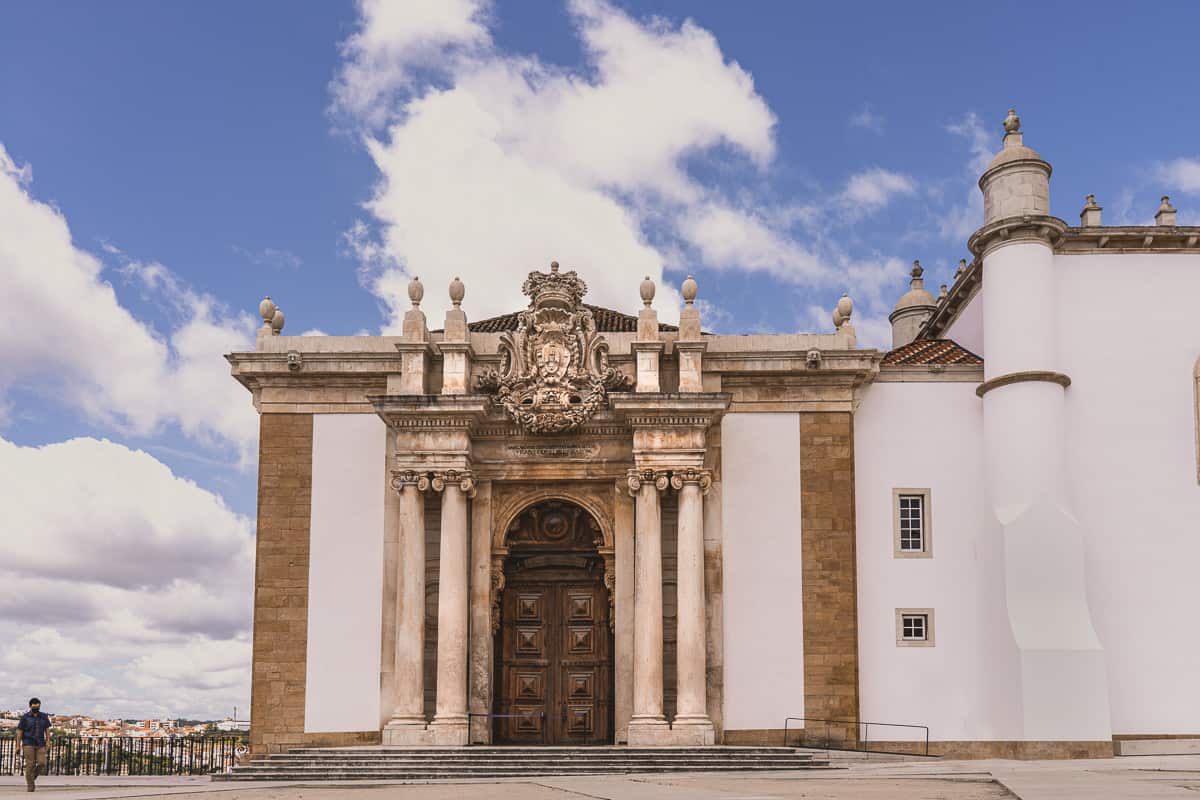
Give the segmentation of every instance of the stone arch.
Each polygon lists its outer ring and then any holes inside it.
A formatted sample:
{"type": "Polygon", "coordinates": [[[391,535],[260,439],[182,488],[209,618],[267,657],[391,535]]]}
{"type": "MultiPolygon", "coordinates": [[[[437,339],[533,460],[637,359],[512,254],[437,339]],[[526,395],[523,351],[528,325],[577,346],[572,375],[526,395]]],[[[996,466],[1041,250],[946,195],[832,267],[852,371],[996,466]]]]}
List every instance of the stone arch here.
{"type": "Polygon", "coordinates": [[[613,489],[611,484],[605,483],[599,491],[595,485],[577,486],[562,484],[534,485],[519,488],[506,496],[498,506],[494,517],[495,523],[492,533],[492,551],[494,555],[503,555],[507,549],[507,536],[510,527],[522,513],[534,505],[549,500],[557,500],[572,503],[587,511],[600,527],[603,543],[598,551],[609,559],[614,551],[614,524],[612,503],[613,489]]]}

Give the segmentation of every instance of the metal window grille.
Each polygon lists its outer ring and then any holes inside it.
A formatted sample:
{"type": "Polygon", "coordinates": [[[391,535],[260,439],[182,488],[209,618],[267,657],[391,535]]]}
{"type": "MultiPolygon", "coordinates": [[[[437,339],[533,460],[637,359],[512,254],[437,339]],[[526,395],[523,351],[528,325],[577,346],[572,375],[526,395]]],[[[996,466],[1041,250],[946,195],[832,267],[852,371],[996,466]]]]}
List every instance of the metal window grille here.
{"type": "Polygon", "coordinates": [[[904,552],[924,552],[924,497],[920,495],[901,495],[899,499],[900,527],[900,550],[904,552]]]}
{"type": "Polygon", "coordinates": [[[923,641],[927,639],[927,615],[923,614],[907,614],[902,616],[902,637],[904,640],[923,641]]]}

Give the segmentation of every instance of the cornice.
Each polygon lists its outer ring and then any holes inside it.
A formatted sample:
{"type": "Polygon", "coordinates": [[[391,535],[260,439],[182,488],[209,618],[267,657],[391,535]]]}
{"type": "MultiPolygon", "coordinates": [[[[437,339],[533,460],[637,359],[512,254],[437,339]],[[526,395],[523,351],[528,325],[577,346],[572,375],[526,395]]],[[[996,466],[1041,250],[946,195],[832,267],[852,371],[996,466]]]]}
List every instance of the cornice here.
{"type": "Polygon", "coordinates": [[[473,430],[486,416],[490,408],[490,399],[481,396],[463,395],[369,395],[365,398],[392,429],[444,429],[473,430]]]}
{"type": "Polygon", "coordinates": [[[945,299],[939,302],[934,312],[918,333],[917,339],[939,339],[980,290],[983,280],[983,259],[977,255],[950,288],[945,299]]]}
{"type": "Polygon", "coordinates": [[[1010,373],[993,378],[982,383],[976,389],[977,396],[981,398],[987,393],[995,389],[1012,384],[1026,382],[1045,382],[1054,383],[1064,388],[1068,388],[1071,384],[1070,377],[1062,373],[1051,371],[1039,371],[1024,371],[1010,373]]]}
{"type": "Polygon", "coordinates": [[[1055,249],[1056,254],[1181,252],[1200,255],[1200,226],[1095,226],[1091,227],[1069,227],[1055,249]]]}
{"type": "Polygon", "coordinates": [[[1069,226],[1061,219],[1048,215],[1024,215],[1019,217],[1010,217],[1001,219],[986,225],[976,231],[968,241],[968,249],[977,256],[982,256],[997,247],[1018,242],[1043,242],[1053,247],[1057,246],[1069,226]]]}
{"type": "Polygon", "coordinates": [[[727,393],[614,393],[609,396],[612,409],[632,428],[647,427],[707,427],[719,420],[731,402],[731,396],[727,393]]]}

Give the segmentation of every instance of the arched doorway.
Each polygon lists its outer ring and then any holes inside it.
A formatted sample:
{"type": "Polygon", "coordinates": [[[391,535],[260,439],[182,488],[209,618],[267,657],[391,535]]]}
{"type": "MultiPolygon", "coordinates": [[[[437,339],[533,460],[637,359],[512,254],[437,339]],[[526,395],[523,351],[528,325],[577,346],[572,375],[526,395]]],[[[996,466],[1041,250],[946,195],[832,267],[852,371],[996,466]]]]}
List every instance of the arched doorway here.
{"type": "Polygon", "coordinates": [[[547,500],[525,509],[509,527],[506,538],[508,553],[504,563],[504,587],[500,601],[500,616],[496,639],[495,714],[494,741],[500,744],[610,744],[613,740],[613,645],[610,597],[604,581],[605,563],[597,548],[603,543],[599,525],[585,509],[564,500],[547,500]]]}

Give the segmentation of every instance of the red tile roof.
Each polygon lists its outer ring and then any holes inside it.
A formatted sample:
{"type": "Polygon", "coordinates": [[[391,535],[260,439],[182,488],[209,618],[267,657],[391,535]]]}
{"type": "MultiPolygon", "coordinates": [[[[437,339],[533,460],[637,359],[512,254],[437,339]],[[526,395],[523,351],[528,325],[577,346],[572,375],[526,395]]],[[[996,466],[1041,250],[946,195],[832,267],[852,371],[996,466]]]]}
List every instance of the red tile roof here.
{"type": "Polygon", "coordinates": [[[949,339],[932,339],[930,340],[917,340],[889,352],[882,360],[882,365],[921,365],[930,364],[953,365],[983,365],[983,359],[949,339]]]}
{"type": "MultiPolygon", "coordinates": [[[[638,317],[596,306],[582,304],[592,311],[598,331],[607,333],[614,332],[637,332],[638,317]]],[[[469,323],[468,327],[471,332],[496,333],[516,330],[518,326],[518,312],[511,313],[469,323]]],[[[679,329],[675,326],[660,322],[659,331],[675,331],[679,329]]]]}

